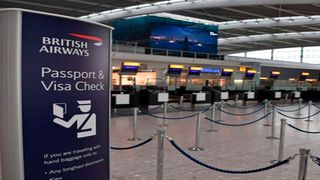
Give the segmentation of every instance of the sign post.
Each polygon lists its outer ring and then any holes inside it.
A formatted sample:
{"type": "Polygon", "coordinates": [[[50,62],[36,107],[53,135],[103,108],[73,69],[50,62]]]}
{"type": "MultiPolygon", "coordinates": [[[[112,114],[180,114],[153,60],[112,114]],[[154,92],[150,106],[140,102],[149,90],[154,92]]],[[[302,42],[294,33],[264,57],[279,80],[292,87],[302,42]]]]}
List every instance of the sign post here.
{"type": "Polygon", "coordinates": [[[47,180],[69,180],[84,179],[109,180],[109,152],[110,86],[110,75],[111,27],[92,22],[82,21],[78,19],[43,13],[18,9],[5,9],[0,11],[0,83],[3,87],[0,92],[0,134],[3,180],[32,180],[36,179],[47,180]]]}

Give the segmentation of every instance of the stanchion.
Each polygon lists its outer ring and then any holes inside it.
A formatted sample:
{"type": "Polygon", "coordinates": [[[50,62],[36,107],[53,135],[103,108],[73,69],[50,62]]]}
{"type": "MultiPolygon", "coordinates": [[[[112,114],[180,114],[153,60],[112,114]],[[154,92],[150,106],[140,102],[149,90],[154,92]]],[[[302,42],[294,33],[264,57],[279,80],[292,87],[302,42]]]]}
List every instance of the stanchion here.
{"type": "Polygon", "coordinates": [[[286,104],[287,103],[288,103],[289,94],[286,93],[285,96],[284,100],[286,104]]]}
{"type": "Polygon", "coordinates": [[[221,100],[221,102],[220,109],[223,110],[224,110],[224,100],[221,100]]]}
{"type": "Polygon", "coordinates": [[[303,100],[301,97],[298,101],[298,109],[299,107],[297,114],[295,114],[299,116],[302,115],[301,110],[301,108],[303,100]]]}
{"type": "Polygon", "coordinates": [[[235,103],[237,103],[239,98],[239,94],[236,94],[235,97],[235,103]]]}
{"type": "Polygon", "coordinates": [[[281,124],[280,139],[279,143],[278,158],[278,162],[282,161],[283,159],[284,150],[285,136],[286,123],[286,119],[281,119],[281,124]]]}
{"type": "Polygon", "coordinates": [[[311,112],[312,102],[311,99],[308,103],[308,119],[304,121],[309,122],[311,122],[312,121],[310,115],[311,117],[311,112]]]}
{"type": "Polygon", "coordinates": [[[200,139],[201,123],[201,114],[203,113],[199,112],[197,118],[196,132],[195,141],[195,146],[188,149],[191,151],[203,151],[204,149],[200,147],[200,139]]]}
{"type": "Polygon", "coordinates": [[[162,121],[162,125],[159,126],[165,127],[163,126],[168,126],[168,124],[166,122],[167,113],[168,107],[168,102],[164,102],[163,106],[164,104],[163,117],[164,117],[162,121]]]}
{"type": "Polygon", "coordinates": [[[132,141],[140,141],[141,139],[137,137],[137,126],[138,112],[138,108],[134,108],[134,112],[133,123],[133,137],[127,140],[132,141]]]}
{"type": "Polygon", "coordinates": [[[299,150],[300,154],[299,168],[298,175],[298,180],[306,180],[307,175],[308,161],[310,153],[310,149],[301,149],[299,150]]]}
{"type": "MultiPolygon", "coordinates": [[[[265,115],[269,113],[269,102],[266,98],[264,101],[265,106],[264,104],[265,107],[264,112],[265,115]]],[[[265,126],[271,126],[269,123],[269,117],[268,115],[265,119],[264,127],[265,126]]]]}
{"type": "MultiPolygon", "coordinates": [[[[215,119],[216,108],[217,104],[216,105],[215,101],[211,108],[212,111],[210,112],[212,113],[211,116],[212,120],[216,120],[215,119]]],[[[212,127],[208,130],[206,131],[212,133],[217,132],[216,128],[215,130],[214,127],[215,123],[212,121],[210,123],[210,127],[212,127]]]]}
{"type": "Polygon", "coordinates": [[[219,110],[220,108],[219,115],[219,119],[217,119],[222,121],[222,113],[223,115],[222,111],[224,110],[224,102],[222,99],[221,102],[219,104],[219,110]]]}
{"type": "Polygon", "coordinates": [[[157,164],[157,180],[163,180],[163,176],[164,162],[164,144],[165,134],[165,130],[158,130],[158,141],[157,164]]]}
{"type": "Polygon", "coordinates": [[[272,117],[271,132],[271,136],[266,138],[268,139],[275,140],[275,139],[279,139],[279,138],[275,136],[275,125],[276,111],[274,107],[272,107],[272,117]]]}
{"type": "Polygon", "coordinates": [[[179,104],[183,104],[184,97],[182,96],[180,96],[179,103],[179,104]]]}

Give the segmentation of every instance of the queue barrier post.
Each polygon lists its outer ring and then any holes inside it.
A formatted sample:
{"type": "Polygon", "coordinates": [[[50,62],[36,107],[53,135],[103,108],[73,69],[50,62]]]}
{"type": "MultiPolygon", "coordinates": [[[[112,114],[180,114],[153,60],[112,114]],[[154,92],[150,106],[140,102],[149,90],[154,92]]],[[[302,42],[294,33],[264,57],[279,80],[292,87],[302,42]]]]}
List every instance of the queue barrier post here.
{"type": "Polygon", "coordinates": [[[301,109],[303,99],[301,97],[298,101],[298,111],[296,115],[300,116],[301,114],[302,116],[301,109]]]}
{"type": "Polygon", "coordinates": [[[168,111],[168,102],[164,102],[163,116],[164,118],[162,120],[162,125],[160,126],[164,127],[169,125],[166,123],[166,119],[168,111]]]}
{"type": "Polygon", "coordinates": [[[272,120],[271,124],[272,122],[271,127],[271,136],[267,137],[267,139],[269,139],[274,140],[279,139],[279,138],[275,136],[275,127],[276,129],[275,125],[276,126],[275,122],[276,116],[276,112],[275,107],[272,106],[272,120]]]}
{"type": "Polygon", "coordinates": [[[310,116],[311,116],[312,100],[311,102],[311,99],[308,103],[308,120],[307,118],[306,122],[311,122],[312,121],[310,116]]]}
{"type": "Polygon", "coordinates": [[[196,132],[195,139],[195,146],[188,149],[191,151],[203,151],[204,149],[205,148],[201,148],[200,145],[200,138],[201,122],[201,117],[202,113],[200,112],[199,111],[197,118],[196,132]]]}
{"type": "Polygon", "coordinates": [[[281,125],[280,138],[279,145],[278,158],[278,162],[282,161],[283,160],[284,150],[285,137],[286,123],[286,119],[281,119],[281,125]]]}
{"type": "Polygon", "coordinates": [[[308,161],[310,154],[310,149],[301,149],[299,150],[300,154],[299,166],[298,175],[298,180],[306,180],[307,175],[308,161]]]}
{"type": "Polygon", "coordinates": [[[157,156],[157,180],[163,180],[164,164],[164,146],[165,134],[165,130],[158,130],[158,139],[157,156]]]}
{"type": "MultiPolygon", "coordinates": [[[[215,116],[216,112],[217,104],[214,102],[211,108],[211,116],[212,120],[214,120],[215,120],[215,116]]],[[[210,129],[206,131],[212,133],[216,132],[218,131],[214,128],[215,124],[213,121],[210,122],[210,129]]]]}
{"type": "MultiPolygon", "coordinates": [[[[269,113],[269,103],[268,99],[265,99],[264,102],[264,113],[265,115],[269,113]]],[[[271,126],[269,123],[269,117],[268,115],[265,119],[264,127],[265,126],[271,126]]]]}
{"type": "Polygon", "coordinates": [[[134,109],[133,124],[133,134],[132,138],[128,139],[130,141],[140,141],[141,139],[137,137],[137,125],[138,115],[138,111],[139,111],[137,107],[135,108],[134,109]]]}

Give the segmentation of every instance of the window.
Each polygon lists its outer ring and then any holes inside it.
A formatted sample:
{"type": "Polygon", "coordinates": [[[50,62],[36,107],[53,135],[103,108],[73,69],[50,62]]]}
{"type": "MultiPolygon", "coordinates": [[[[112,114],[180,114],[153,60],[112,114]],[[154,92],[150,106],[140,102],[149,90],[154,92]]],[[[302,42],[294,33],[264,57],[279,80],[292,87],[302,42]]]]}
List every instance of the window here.
{"type": "Polygon", "coordinates": [[[301,60],[301,47],[297,47],[293,48],[286,48],[278,49],[274,49],[274,53],[273,58],[275,60],[285,61],[296,62],[300,62],[301,60]]]}
{"type": "Polygon", "coordinates": [[[265,59],[269,59],[270,61],[271,57],[271,54],[272,50],[258,50],[260,51],[255,51],[247,52],[247,57],[250,58],[265,59]]]}
{"type": "Polygon", "coordinates": [[[243,57],[245,57],[245,53],[243,51],[243,53],[229,54],[229,56],[243,57]]]}
{"type": "Polygon", "coordinates": [[[320,46],[316,46],[312,47],[304,47],[303,50],[304,54],[303,52],[303,62],[306,63],[316,64],[320,64],[320,46]]]}

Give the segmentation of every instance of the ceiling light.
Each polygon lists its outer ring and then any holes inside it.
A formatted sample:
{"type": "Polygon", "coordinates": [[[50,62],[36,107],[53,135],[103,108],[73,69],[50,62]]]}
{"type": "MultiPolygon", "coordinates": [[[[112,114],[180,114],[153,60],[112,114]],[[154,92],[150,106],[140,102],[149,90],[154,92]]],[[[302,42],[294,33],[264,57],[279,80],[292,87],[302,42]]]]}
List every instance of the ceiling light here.
{"type": "Polygon", "coordinates": [[[187,0],[169,0],[168,3],[172,3],[185,2],[187,0]]]}
{"type": "Polygon", "coordinates": [[[167,1],[159,1],[161,2],[156,2],[152,4],[154,5],[158,5],[156,6],[164,5],[170,3],[167,1]]]}

